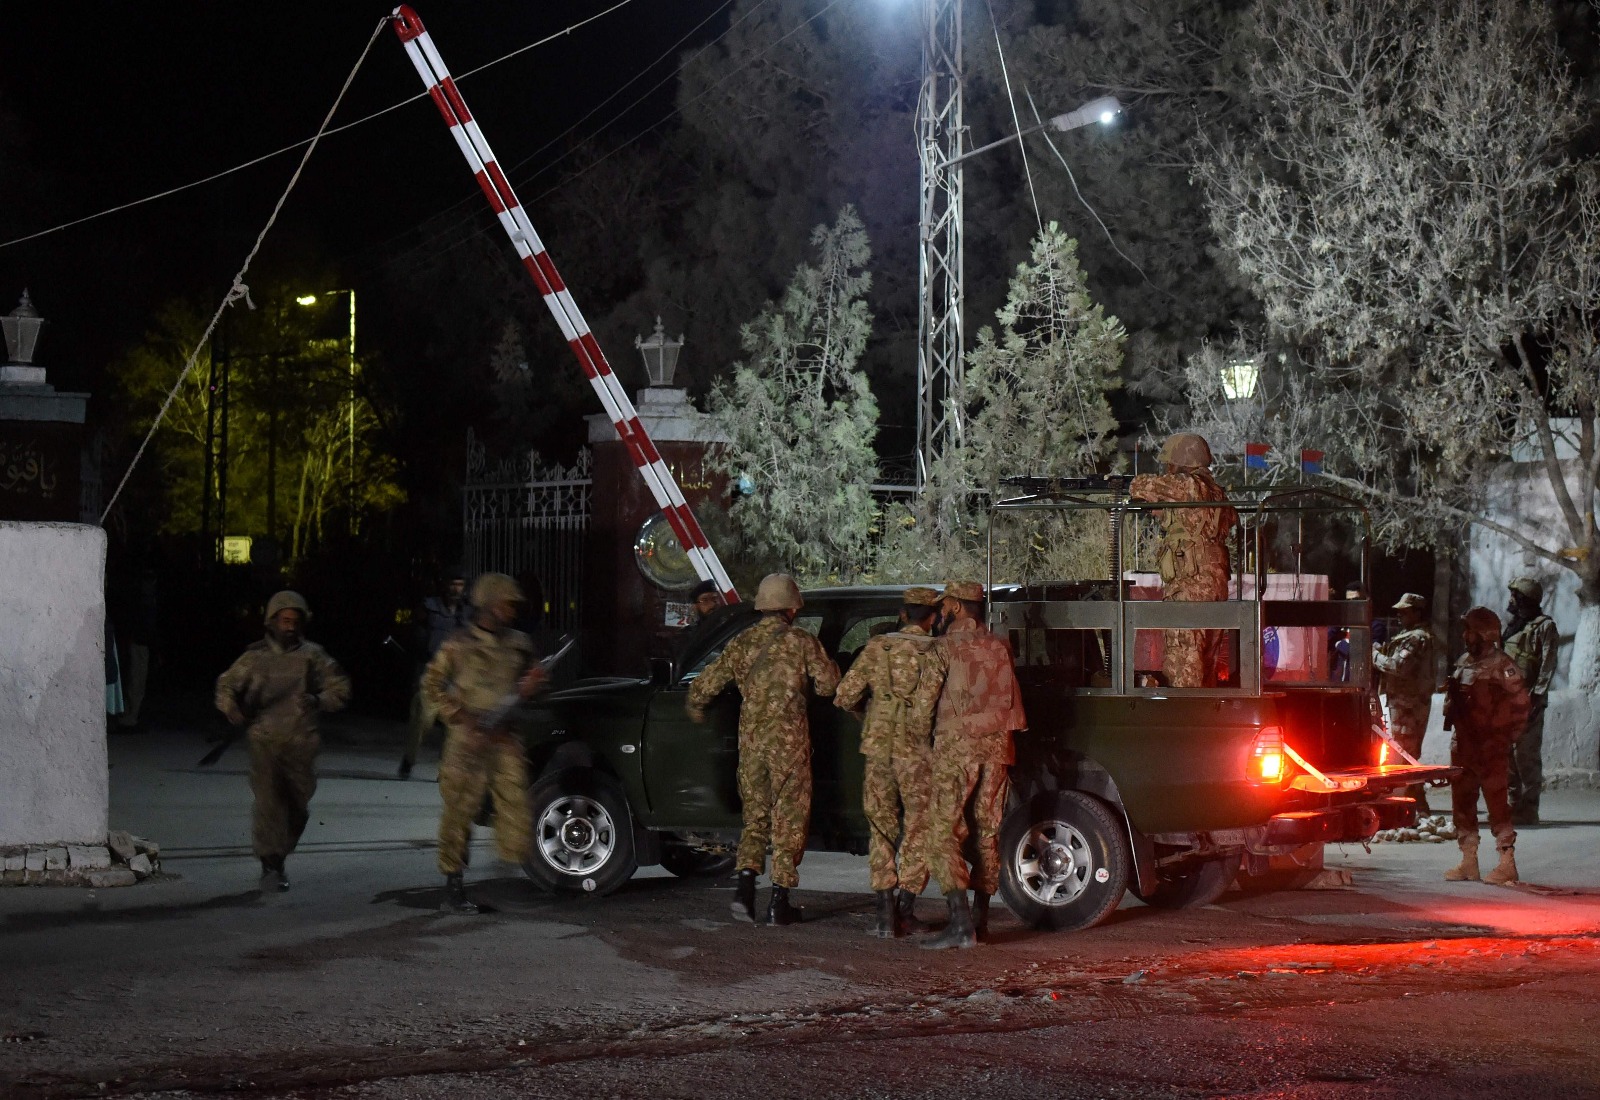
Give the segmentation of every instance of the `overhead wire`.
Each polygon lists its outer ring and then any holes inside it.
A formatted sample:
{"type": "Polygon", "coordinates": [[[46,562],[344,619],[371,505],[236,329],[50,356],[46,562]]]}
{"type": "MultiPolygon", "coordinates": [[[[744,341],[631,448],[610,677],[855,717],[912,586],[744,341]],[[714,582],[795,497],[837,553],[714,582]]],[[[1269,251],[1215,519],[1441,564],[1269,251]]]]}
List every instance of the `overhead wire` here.
{"type": "Polygon", "coordinates": [[[225,310],[241,299],[254,309],[244,278],[318,145],[378,37],[389,23],[389,16],[384,16],[378,22],[329,109],[318,131],[306,144],[304,153],[228,289],[145,434],[100,516],[99,524],[103,526],[165,417],[183,384],[192,371],[202,349],[206,347],[225,310]]]}
{"type": "MultiPolygon", "coordinates": [[[[991,21],[1002,76],[1013,120],[1014,131],[1020,135],[1022,128],[1014,94],[1011,84],[1004,50],[993,6],[992,0],[986,0],[986,5],[991,21]]],[[[1019,138],[1018,143],[1022,157],[1024,169],[1038,229],[1043,230],[1042,217],[1028,157],[1026,143],[1019,138]]]]}
{"type": "MultiPolygon", "coordinates": [[[[240,172],[277,157],[314,144],[322,138],[340,133],[374,120],[428,96],[425,91],[410,96],[353,121],[336,127],[323,127],[311,138],[293,143],[207,176],[38,231],[0,242],[1,249],[43,237],[193,189],[240,172]]],[[[618,0],[608,8],[534,42],[526,44],[463,73],[459,79],[465,79],[512,58],[565,36],[626,6],[635,0],[618,0]]]]}

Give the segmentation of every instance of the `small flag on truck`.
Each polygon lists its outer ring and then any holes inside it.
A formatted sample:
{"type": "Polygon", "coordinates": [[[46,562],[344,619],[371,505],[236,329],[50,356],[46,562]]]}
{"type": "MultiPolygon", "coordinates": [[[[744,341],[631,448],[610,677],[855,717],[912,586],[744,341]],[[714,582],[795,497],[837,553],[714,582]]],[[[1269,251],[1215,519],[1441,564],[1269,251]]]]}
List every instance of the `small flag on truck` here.
{"type": "Polygon", "coordinates": [[[1245,444],[1245,465],[1247,469],[1255,469],[1266,470],[1268,465],[1267,458],[1270,448],[1268,444],[1251,442],[1245,444]]]}
{"type": "Polygon", "coordinates": [[[1321,474],[1323,470],[1323,464],[1324,452],[1320,450],[1304,449],[1301,452],[1300,466],[1303,474],[1321,474]]]}

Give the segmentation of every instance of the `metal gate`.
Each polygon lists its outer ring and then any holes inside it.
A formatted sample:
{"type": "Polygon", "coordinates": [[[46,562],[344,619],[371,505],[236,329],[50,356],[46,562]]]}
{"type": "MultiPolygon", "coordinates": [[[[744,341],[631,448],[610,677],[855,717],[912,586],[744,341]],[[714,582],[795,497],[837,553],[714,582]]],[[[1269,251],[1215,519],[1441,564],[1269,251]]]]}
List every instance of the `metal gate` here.
{"type": "Polygon", "coordinates": [[[561,631],[575,631],[579,625],[591,487],[590,452],[585,448],[572,466],[541,465],[536,451],[490,464],[485,448],[468,429],[467,468],[463,494],[464,562],[469,572],[500,571],[521,579],[536,578],[543,594],[548,626],[561,631]]]}

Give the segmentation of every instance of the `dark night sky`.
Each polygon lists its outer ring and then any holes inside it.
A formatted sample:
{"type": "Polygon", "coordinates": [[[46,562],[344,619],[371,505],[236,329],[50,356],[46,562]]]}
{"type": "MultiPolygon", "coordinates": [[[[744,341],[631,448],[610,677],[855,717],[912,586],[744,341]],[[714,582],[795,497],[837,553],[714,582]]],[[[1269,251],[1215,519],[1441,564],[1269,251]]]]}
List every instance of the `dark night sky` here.
{"type": "MultiPolygon", "coordinates": [[[[27,234],[217,172],[312,135],[389,3],[187,3],[117,6],[81,3],[0,4],[0,241],[27,234]]],[[[140,337],[155,306],[181,293],[217,302],[298,161],[298,150],[201,187],[26,243],[0,248],[0,312],[8,311],[25,285],[50,322],[38,356],[58,386],[95,386],[104,362],[140,337]]],[[[358,286],[390,239],[464,199],[463,212],[483,202],[434,107],[421,99],[349,132],[323,139],[256,266],[259,271],[313,257],[358,286]]],[[[594,24],[461,81],[462,91],[504,166],[516,165],[661,56],[670,56],[541,159],[553,158],[673,70],[673,43],[723,6],[721,0],[635,0],[594,24]]],[[[425,0],[415,7],[456,76],[611,6],[589,0],[561,3],[425,0]]],[[[423,91],[397,37],[386,27],[374,43],[334,124],[349,121],[423,91]]],[[[671,110],[671,82],[616,124],[615,133],[636,134],[671,110]]],[[[511,173],[538,226],[536,196],[557,181],[550,172],[531,180],[537,161],[511,173]]],[[[727,25],[723,11],[688,44],[701,44],[727,25]]]]}

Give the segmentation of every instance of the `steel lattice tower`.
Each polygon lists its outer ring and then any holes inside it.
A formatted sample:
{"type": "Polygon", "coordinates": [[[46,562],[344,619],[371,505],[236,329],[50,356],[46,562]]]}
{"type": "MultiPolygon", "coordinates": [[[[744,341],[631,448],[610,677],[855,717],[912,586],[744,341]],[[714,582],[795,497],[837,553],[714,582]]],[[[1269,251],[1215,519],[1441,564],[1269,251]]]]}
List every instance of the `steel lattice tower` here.
{"type": "Polygon", "coordinates": [[[917,116],[920,162],[919,354],[917,380],[917,486],[920,491],[938,457],[963,435],[960,398],[963,392],[963,192],[961,156],[964,136],[962,93],[962,0],[924,0],[923,77],[917,116]]]}

